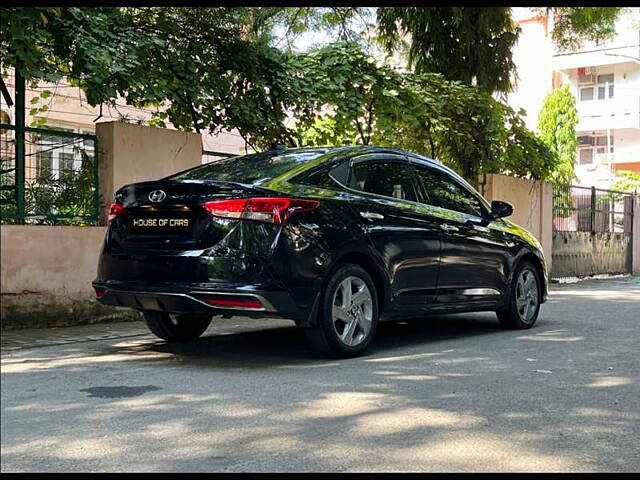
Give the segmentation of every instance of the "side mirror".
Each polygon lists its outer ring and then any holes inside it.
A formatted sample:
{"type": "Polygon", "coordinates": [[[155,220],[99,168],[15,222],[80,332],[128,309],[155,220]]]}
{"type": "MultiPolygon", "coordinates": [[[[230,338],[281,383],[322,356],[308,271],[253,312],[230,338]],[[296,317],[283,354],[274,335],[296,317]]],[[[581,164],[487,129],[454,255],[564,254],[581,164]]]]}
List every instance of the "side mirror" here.
{"type": "Polygon", "coordinates": [[[491,204],[491,220],[510,216],[513,212],[513,206],[506,202],[494,200],[491,204]]]}

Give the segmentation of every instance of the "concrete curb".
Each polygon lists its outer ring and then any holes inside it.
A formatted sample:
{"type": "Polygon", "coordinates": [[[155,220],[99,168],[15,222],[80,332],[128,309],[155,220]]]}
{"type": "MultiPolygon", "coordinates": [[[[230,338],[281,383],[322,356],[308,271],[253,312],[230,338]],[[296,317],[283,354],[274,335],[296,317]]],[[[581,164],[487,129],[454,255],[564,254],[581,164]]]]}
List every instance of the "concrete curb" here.
{"type": "Polygon", "coordinates": [[[69,326],[137,320],[141,319],[139,312],[127,308],[106,306],[98,303],[92,298],[84,299],[62,299],[58,296],[38,293],[30,293],[26,292],[18,294],[2,294],[0,298],[1,302],[0,313],[0,327],[2,331],[9,330],[69,326]]]}

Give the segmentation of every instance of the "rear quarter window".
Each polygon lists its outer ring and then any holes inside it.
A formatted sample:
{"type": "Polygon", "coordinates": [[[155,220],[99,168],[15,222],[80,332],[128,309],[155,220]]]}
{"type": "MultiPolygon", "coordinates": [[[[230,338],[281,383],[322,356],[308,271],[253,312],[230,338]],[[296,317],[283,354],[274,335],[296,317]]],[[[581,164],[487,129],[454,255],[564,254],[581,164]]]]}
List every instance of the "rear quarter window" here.
{"type": "Polygon", "coordinates": [[[324,165],[318,168],[310,170],[299,175],[294,178],[295,183],[315,186],[333,189],[342,185],[346,185],[349,177],[349,160],[344,160],[339,163],[331,165],[324,165]]]}

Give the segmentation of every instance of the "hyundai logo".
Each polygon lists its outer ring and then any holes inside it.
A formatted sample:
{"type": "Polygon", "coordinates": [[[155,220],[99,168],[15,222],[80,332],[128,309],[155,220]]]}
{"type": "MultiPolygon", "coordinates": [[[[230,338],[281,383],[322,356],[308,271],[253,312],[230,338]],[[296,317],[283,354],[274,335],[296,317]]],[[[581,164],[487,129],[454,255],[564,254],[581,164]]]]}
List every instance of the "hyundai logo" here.
{"type": "Polygon", "coordinates": [[[167,195],[166,194],[163,190],[155,190],[150,193],[148,197],[150,201],[156,203],[161,202],[165,199],[167,195]]]}

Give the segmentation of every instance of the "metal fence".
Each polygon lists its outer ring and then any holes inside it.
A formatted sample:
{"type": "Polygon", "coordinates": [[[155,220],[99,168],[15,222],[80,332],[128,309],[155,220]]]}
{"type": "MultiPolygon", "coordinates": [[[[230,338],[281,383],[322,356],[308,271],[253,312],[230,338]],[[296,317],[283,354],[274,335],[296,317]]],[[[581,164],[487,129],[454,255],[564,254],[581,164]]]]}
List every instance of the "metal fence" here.
{"type": "Polygon", "coordinates": [[[3,224],[93,225],[98,223],[99,209],[98,154],[97,136],[61,130],[25,127],[24,132],[17,132],[14,125],[0,124],[0,217],[3,224]]]}
{"type": "Polygon", "coordinates": [[[555,185],[553,189],[553,232],[627,233],[631,233],[632,227],[634,194],[627,192],[569,185],[555,185]]]}

